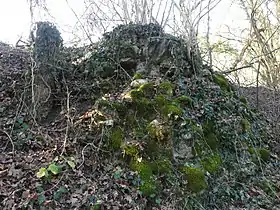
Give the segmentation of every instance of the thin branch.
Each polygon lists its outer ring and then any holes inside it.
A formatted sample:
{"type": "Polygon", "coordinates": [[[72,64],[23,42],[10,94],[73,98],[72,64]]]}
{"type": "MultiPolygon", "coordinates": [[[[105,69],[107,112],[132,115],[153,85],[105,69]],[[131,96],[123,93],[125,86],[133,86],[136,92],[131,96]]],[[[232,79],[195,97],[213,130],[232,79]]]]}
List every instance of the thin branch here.
{"type": "Polygon", "coordinates": [[[85,28],[83,24],[80,20],[80,19],[77,14],[70,5],[68,1],[69,0],[65,0],[68,6],[79,22],[81,26],[87,37],[91,43],[92,45],[93,43],[93,42],[90,36],[85,28]]]}
{"type": "Polygon", "coordinates": [[[14,155],[15,147],[12,139],[10,135],[5,131],[1,129],[0,130],[1,132],[5,134],[8,138],[11,144],[12,148],[12,153],[14,157],[14,155]]]}

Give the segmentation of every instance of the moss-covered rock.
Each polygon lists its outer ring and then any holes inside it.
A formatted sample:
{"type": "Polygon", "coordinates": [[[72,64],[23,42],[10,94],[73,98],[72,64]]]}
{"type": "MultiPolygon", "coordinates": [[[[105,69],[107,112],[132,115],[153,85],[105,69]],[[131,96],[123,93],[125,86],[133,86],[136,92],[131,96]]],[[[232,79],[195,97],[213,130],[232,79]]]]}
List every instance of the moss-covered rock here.
{"type": "Polygon", "coordinates": [[[167,175],[171,173],[172,171],[172,164],[170,160],[171,159],[164,157],[166,158],[160,158],[154,161],[153,164],[153,170],[155,174],[167,175]]]}
{"type": "Polygon", "coordinates": [[[241,125],[242,129],[243,132],[247,132],[250,131],[251,127],[251,125],[249,121],[245,118],[244,117],[241,121],[241,125]]]}
{"type": "Polygon", "coordinates": [[[181,116],[183,113],[182,109],[174,104],[168,104],[164,106],[162,110],[163,115],[167,117],[174,116],[181,116]]]}
{"type": "MultiPolygon", "coordinates": [[[[269,152],[262,148],[268,148],[265,142],[265,133],[266,125],[260,116],[249,107],[245,99],[235,93],[232,85],[222,74],[212,73],[211,68],[203,77],[199,74],[190,78],[180,71],[184,69],[181,65],[186,56],[170,58],[171,54],[165,49],[161,49],[163,43],[169,43],[169,38],[162,41],[160,46],[154,45],[157,41],[156,39],[143,41],[138,31],[134,32],[126,26],[118,29],[127,32],[131,32],[136,37],[130,38],[128,34],[116,33],[109,34],[105,42],[112,45],[107,46],[106,50],[110,58],[116,56],[114,53],[121,49],[125,49],[124,53],[119,54],[124,58],[132,48],[122,48],[111,42],[118,37],[122,46],[132,43],[134,52],[130,58],[139,63],[128,74],[134,76],[119,86],[116,91],[112,89],[112,95],[108,97],[110,101],[104,110],[104,116],[109,116],[115,120],[113,128],[108,129],[110,142],[116,153],[115,157],[119,157],[129,169],[134,171],[139,175],[140,183],[137,187],[147,197],[155,194],[165,197],[160,189],[168,188],[172,194],[181,197],[187,189],[191,198],[192,193],[201,193],[196,199],[203,204],[205,209],[211,208],[209,202],[205,198],[210,195],[217,201],[217,208],[225,209],[224,204],[230,202],[234,203],[240,192],[240,186],[233,183],[242,182],[246,176],[246,182],[255,178],[261,163],[269,160],[269,152]],[[229,193],[219,188],[219,184],[215,185],[215,190],[211,187],[216,181],[228,183],[228,179],[232,179],[232,185],[229,193]],[[258,145],[258,149],[250,155],[246,150],[247,145],[258,145]],[[142,54],[143,50],[148,55],[152,55],[151,59],[142,54]],[[117,148],[121,147],[123,154],[119,154],[117,148]],[[188,162],[191,166],[181,166],[188,162]],[[147,49],[139,49],[144,45],[147,49]],[[259,159],[259,164],[253,164],[259,159]],[[134,41],[139,40],[143,45],[134,41]],[[182,172],[184,176],[177,176],[182,172]]],[[[124,79],[128,75],[119,70],[118,75],[124,79]]],[[[185,202],[190,201],[188,196],[185,202]]],[[[170,40],[170,46],[174,46],[170,40]]],[[[148,34],[144,33],[144,38],[148,34]]]]}
{"type": "Polygon", "coordinates": [[[142,79],[142,75],[140,73],[136,73],[135,75],[134,73],[133,80],[142,79]]]}
{"type": "Polygon", "coordinates": [[[220,167],[222,163],[222,159],[221,159],[220,155],[216,154],[212,155],[208,155],[210,156],[203,158],[200,162],[204,169],[210,173],[212,174],[217,172],[220,167]]]}
{"type": "MultiPolygon", "coordinates": [[[[253,155],[254,158],[258,158],[257,157],[261,159],[262,161],[267,162],[270,160],[270,151],[268,149],[264,148],[258,148],[250,147],[249,146],[248,151],[251,155],[253,155]]],[[[258,162],[257,160],[254,161],[258,162]]]]}
{"type": "Polygon", "coordinates": [[[138,146],[134,144],[128,144],[130,143],[123,145],[122,147],[124,156],[128,156],[133,159],[137,159],[137,158],[140,153],[139,147],[138,146]]]}
{"type": "Polygon", "coordinates": [[[259,150],[258,148],[258,153],[260,157],[263,161],[268,162],[270,159],[270,151],[269,150],[264,148],[260,148],[259,150]]]}
{"type": "Polygon", "coordinates": [[[186,176],[187,184],[188,189],[193,192],[196,193],[198,193],[204,190],[208,187],[206,180],[206,178],[204,172],[203,173],[202,169],[188,166],[184,166],[186,167],[183,167],[183,171],[186,176]]]}
{"type": "Polygon", "coordinates": [[[213,79],[215,83],[219,85],[222,90],[230,92],[233,89],[226,78],[225,77],[224,75],[217,73],[216,72],[213,76],[213,79]]]}
{"type": "Polygon", "coordinates": [[[163,82],[159,84],[157,88],[158,94],[161,94],[169,96],[169,97],[173,95],[173,93],[174,85],[170,82],[163,82]]]}
{"type": "Polygon", "coordinates": [[[240,100],[243,104],[248,105],[248,101],[243,95],[242,97],[241,95],[240,100]]]}
{"type": "Polygon", "coordinates": [[[132,169],[138,172],[140,177],[140,182],[139,190],[146,196],[150,196],[157,193],[158,188],[158,184],[154,178],[153,175],[153,171],[152,164],[148,162],[143,160],[139,161],[137,160],[133,160],[131,164],[132,169]]]}
{"type": "Polygon", "coordinates": [[[193,100],[189,97],[184,95],[182,96],[181,96],[175,99],[175,101],[179,104],[184,107],[187,106],[192,106],[193,104],[193,100]]]}
{"type": "Polygon", "coordinates": [[[217,137],[214,133],[209,133],[205,135],[205,140],[207,144],[212,150],[216,150],[218,148],[219,142],[218,138],[217,137]]]}

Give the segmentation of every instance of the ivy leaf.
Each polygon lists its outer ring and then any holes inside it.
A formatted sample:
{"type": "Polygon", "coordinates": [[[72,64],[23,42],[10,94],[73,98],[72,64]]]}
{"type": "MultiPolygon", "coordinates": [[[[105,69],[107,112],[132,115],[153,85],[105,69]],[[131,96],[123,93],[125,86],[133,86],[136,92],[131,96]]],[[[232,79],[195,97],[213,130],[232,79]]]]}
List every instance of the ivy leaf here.
{"type": "Polygon", "coordinates": [[[16,121],[20,124],[24,123],[23,122],[23,119],[19,119],[16,121]]]}
{"type": "Polygon", "coordinates": [[[54,200],[58,200],[57,201],[61,198],[62,194],[67,192],[67,189],[63,186],[61,187],[55,192],[53,196],[54,200]]]}
{"type": "Polygon", "coordinates": [[[42,205],[46,200],[46,198],[44,194],[40,194],[42,195],[39,195],[38,200],[39,205],[42,205]]]}
{"type": "Polygon", "coordinates": [[[67,188],[63,186],[62,186],[57,190],[59,191],[63,193],[64,193],[68,192],[67,188]]]}
{"type": "Polygon", "coordinates": [[[53,196],[54,200],[58,201],[59,200],[61,196],[61,192],[60,191],[56,191],[53,196]]]}
{"type": "Polygon", "coordinates": [[[48,167],[48,170],[51,171],[52,174],[57,175],[59,172],[59,167],[58,166],[54,164],[50,164],[48,167]]]}
{"type": "Polygon", "coordinates": [[[47,177],[48,176],[48,172],[46,168],[41,168],[40,167],[39,172],[36,173],[37,178],[47,177]]]}
{"type": "Polygon", "coordinates": [[[117,171],[115,171],[114,176],[115,179],[120,179],[121,177],[121,173],[122,171],[120,167],[117,167],[117,171]]]}
{"type": "Polygon", "coordinates": [[[27,130],[29,128],[28,124],[24,123],[22,125],[23,130],[27,130]]]}
{"type": "Polygon", "coordinates": [[[160,205],[161,203],[161,199],[156,199],[156,204],[160,205]]]}
{"type": "Polygon", "coordinates": [[[44,190],[42,186],[43,185],[38,185],[37,188],[38,193],[42,193],[44,190]]]}

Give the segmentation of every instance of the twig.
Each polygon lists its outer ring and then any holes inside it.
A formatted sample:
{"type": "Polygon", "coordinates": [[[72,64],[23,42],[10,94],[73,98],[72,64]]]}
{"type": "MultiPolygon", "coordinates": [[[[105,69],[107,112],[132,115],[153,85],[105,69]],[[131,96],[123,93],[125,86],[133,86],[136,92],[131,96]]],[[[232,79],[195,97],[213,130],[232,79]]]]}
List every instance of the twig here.
{"type": "Polygon", "coordinates": [[[65,0],[68,6],[77,19],[78,21],[81,25],[81,26],[87,37],[91,43],[92,45],[93,43],[93,42],[89,34],[85,28],[77,14],[74,10],[70,5],[68,1],[69,0],[65,0]]]}
{"type": "Polygon", "coordinates": [[[260,67],[261,63],[259,61],[258,65],[257,74],[257,79],[256,77],[257,83],[257,93],[256,97],[257,109],[259,108],[259,79],[260,67]]]}
{"type": "Polygon", "coordinates": [[[110,151],[108,151],[101,149],[100,148],[100,144],[98,147],[96,146],[92,143],[88,143],[83,147],[82,152],[82,163],[76,168],[78,169],[83,165],[85,160],[84,153],[85,149],[89,146],[91,146],[98,150],[99,151],[100,149],[100,151],[108,153],[110,151]]]}
{"type": "Polygon", "coordinates": [[[14,157],[14,151],[15,149],[13,141],[9,134],[5,131],[1,129],[0,130],[1,132],[5,134],[8,138],[12,146],[12,153],[14,157]]]}
{"type": "Polygon", "coordinates": [[[252,64],[244,66],[238,68],[232,69],[228,71],[222,72],[225,74],[229,74],[233,72],[247,68],[251,68],[252,66],[252,64]]]}
{"type": "Polygon", "coordinates": [[[69,89],[67,84],[66,83],[67,96],[67,100],[66,104],[67,108],[67,125],[66,129],[65,134],[63,145],[63,146],[60,156],[62,156],[65,151],[67,142],[68,135],[69,131],[70,117],[70,94],[69,89]]]}

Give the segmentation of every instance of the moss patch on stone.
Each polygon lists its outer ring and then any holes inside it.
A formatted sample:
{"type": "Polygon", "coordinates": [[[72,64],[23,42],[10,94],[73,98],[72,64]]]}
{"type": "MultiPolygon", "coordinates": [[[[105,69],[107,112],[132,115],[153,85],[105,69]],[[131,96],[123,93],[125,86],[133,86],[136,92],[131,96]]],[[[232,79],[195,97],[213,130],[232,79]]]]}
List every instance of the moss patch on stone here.
{"type": "Polygon", "coordinates": [[[114,128],[113,130],[112,128],[110,139],[110,146],[114,149],[120,149],[120,148],[124,141],[124,133],[122,129],[120,128],[114,128]]]}
{"type": "Polygon", "coordinates": [[[262,161],[267,162],[270,160],[270,151],[268,149],[264,148],[259,148],[249,147],[248,150],[248,152],[252,155],[258,156],[262,161]]]}
{"type": "Polygon", "coordinates": [[[248,105],[248,103],[247,99],[243,96],[242,96],[239,98],[242,103],[246,105],[248,105]]]}
{"type": "Polygon", "coordinates": [[[140,152],[138,146],[134,144],[127,144],[122,146],[124,156],[128,156],[134,159],[137,158],[140,152]]]}
{"type": "Polygon", "coordinates": [[[167,117],[174,116],[181,116],[183,113],[182,109],[177,106],[173,104],[168,104],[163,108],[162,113],[165,114],[163,115],[167,117]]]}
{"type": "Polygon", "coordinates": [[[166,174],[170,174],[172,171],[172,165],[171,161],[167,158],[160,158],[154,161],[153,162],[153,169],[155,174],[162,174],[160,175],[166,174]]]}
{"type": "Polygon", "coordinates": [[[142,79],[142,75],[140,73],[136,73],[135,75],[134,73],[133,80],[139,79],[142,79]]]}
{"type": "Polygon", "coordinates": [[[270,159],[270,151],[269,150],[264,148],[260,148],[259,150],[258,148],[258,153],[260,157],[264,162],[268,162],[270,159]]]}
{"type": "Polygon", "coordinates": [[[212,155],[208,155],[210,156],[203,158],[200,162],[204,169],[210,173],[212,174],[216,172],[217,172],[220,167],[222,163],[222,159],[221,159],[220,155],[216,154],[212,155]]]}
{"type": "Polygon", "coordinates": [[[218,148],[219,142],[218,138],[217,137],[214,133],[209,133],[205,135],[205,140],[207,144],[212,150],[216,150],[218,148]]]}
{"type": "Polygon", "coordinates": [[[214,73],[216,74],[213,74],[213,79],[215,83],[219,85],[222,90],[230,92],[232,89],[232,88],[228,81],[225,77],[224,75],[218,73],[214,73]]]}
{"type": "Polygon", "coordinates": [[[250,131],[251,125],[249,121],[245,118],[244,117],[241,121],[241,127],[243,132],[247,132],[250,131]]]}
{"type": "Polygon", "coordinates": [[[139,190],[146,196],[150,196],[157,193],[158,188],[158,184],[155,180],[153,176],[153,170],[151,165],[149,162],[142,160],[144,161],[133,160],[131,164],[132,169],[138,172],[140,177],[141,185],[140,183],[139,190]]]}
{"type": "Polygon", "coordinates": [[[163,82],[159,84],[157,88],[158,94],[164,94],[162,95],[172,96],[173,94],[174,85],[170,82],[163,82]]]}
{"type": "Polygon", "coordinates": [[[183,107],[189,106],[193,106],[193,101],[190,97],[186,96],[181,96],[175,99],[175,101],[183,107]]]}
{"type": "Polygon", "coordinates": [[[184,166],[186,167],[183,167],[183,171],[186,176],[187,183],[187,187],[191,192],[198,193],[206,189],[208,186],[205,176],[205,175],[202,169],[188,166],[184,166]]]}
{"type": "Polygon", "coordinates": [[[132,100],[137,101],[141,100],[144,96],[144,95],[143,91],[138,90],[134,89],[130,91],[130,95],[132,99],[132,100]]]}

